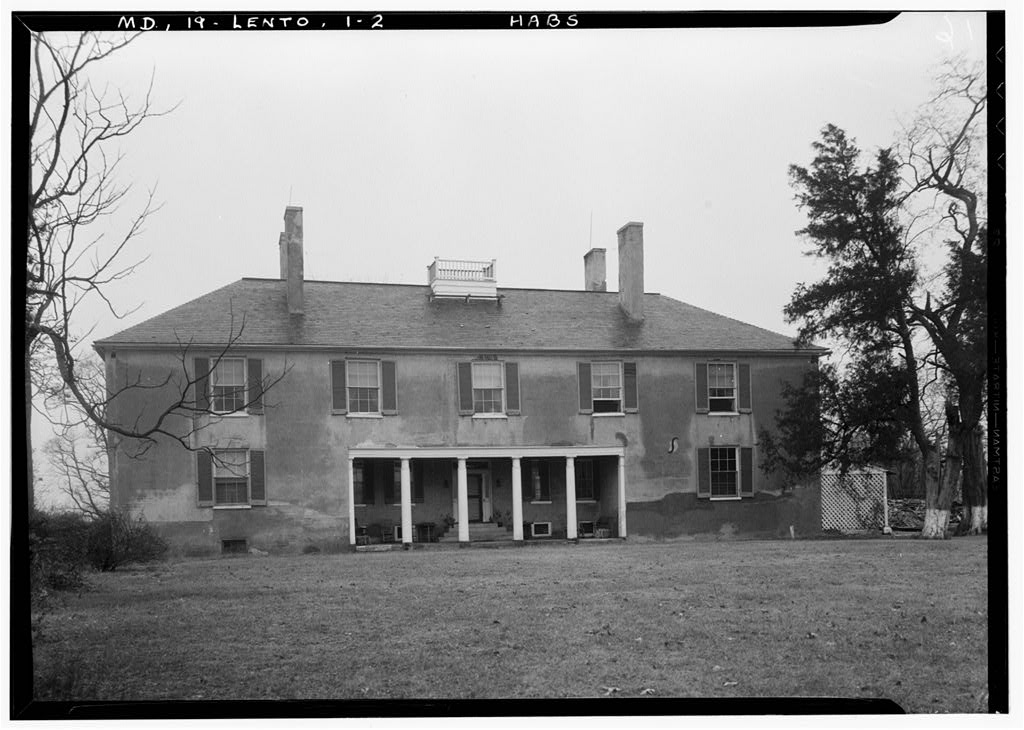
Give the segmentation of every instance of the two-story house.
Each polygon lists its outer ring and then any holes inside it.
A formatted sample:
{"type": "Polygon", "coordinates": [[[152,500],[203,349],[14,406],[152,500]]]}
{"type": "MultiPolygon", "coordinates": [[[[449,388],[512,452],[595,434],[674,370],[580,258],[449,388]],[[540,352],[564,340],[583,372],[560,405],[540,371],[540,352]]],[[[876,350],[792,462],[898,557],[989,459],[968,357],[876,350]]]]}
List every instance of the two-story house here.
{"type": "Polygon", "coordinates": [[[124,443],[110,451],[112,499],[142,513],[181,550],[202,552],[242,546],[281,550],[392,539],[407,542],[429,540],[522,539],[651,536],[725,532],[754,535],[806,534],[820,529],[818,489],[794,487],[759,470],[758,432],[773,427],[783,382],[797,383],[825,350],[796,347],[790,338],[643,290],[643,224],[629,222],[618,231],[619,292],[606,292],[605,249],[593,249],[584,256],[584,290],[548,290],[497,287],[495,263],[434,259],[426,286],[303,280],[302,208],[288,207],[279,244],[281,279],[242,279],[96,343],[114,399],[107,412],[124,424],[146,422],[188,381],[194,413],[181,408],[165,422],[184,444],[162,437],[142,451],[124,443]]]}

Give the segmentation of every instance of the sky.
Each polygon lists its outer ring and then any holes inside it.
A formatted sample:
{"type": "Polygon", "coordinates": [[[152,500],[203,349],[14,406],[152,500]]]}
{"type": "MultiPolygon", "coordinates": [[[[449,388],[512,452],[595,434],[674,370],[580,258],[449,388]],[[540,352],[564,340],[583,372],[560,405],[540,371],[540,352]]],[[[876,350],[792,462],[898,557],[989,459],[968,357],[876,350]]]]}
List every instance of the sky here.
{"type": "Polygon", "coordinates": [[[146,259],[131,277],[107,289],[124,318],[116,319],[98,302],[81,310],[80,326],[93,328],[84,346],[238,279],[279,276],[278,238],[286,205],[303,206],[306,279],[426,284],[426,268],[435,256],[496,260],[499,286],[583,289],[583,255],[592,247],[608,248],[608,289],[617,289],[616,230],[629,220],[644,222],[645,288],[773,331],[794,334],[782,311],[799,282],[818,279],[824,267],[803,254],[809,245],[794,233],[805,224],[787,177],[789,164],[809,165],[821,129],[830,122],[845,129],[869,156],[894,143],[899,129],[931,95],[936,66],[953,52],[984,59],[985,21],[981,13],[906,13],[886,25],[845,28],[508,31],[264,32],[149,33],[95,68],[93,80],[141,100],[152,77],[154,108],[174,111],[150,120],[123,141],[120,174],[134,192],[100,232],[118,236],[151,188],[161,207],[126,252],[125,262],[146,259]]]}

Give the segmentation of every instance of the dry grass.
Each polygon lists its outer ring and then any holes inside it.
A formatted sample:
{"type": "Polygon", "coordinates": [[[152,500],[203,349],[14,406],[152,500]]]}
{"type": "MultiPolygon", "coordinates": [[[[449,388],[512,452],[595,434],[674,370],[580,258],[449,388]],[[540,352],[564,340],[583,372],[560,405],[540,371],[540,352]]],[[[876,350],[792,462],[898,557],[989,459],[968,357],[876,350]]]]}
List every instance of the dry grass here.
{"type": "Polygon", "coordinates": [[[93,577],[94,590],[72,600],[54,616],[36,652],[39,699],[167,700],[172,699],[591,697],[602,696],[818,696],[891,698],[911,712],[978,712],[987,683],[986,538],[931,542],[902,538],[889,540],[696,542],[567,546],[553,544],[501,550],[420,550],[384,553],[230,558],[181,562],[93,577]]]}

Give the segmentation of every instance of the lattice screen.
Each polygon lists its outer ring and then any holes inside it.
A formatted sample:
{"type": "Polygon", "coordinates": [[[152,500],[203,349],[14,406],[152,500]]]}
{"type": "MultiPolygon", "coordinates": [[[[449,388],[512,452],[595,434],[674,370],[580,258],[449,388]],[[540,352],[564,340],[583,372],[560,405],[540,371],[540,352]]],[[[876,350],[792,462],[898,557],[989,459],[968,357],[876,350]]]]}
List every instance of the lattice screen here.
{"type": "Polygon", "coordinates": [[[821,477],[821,495],[822,529],[846,532],[869,530],[881,530],[888,526],[886,483],[885,471],[849,472],[844,476],[837,472],[822,472],[821,477]]]}

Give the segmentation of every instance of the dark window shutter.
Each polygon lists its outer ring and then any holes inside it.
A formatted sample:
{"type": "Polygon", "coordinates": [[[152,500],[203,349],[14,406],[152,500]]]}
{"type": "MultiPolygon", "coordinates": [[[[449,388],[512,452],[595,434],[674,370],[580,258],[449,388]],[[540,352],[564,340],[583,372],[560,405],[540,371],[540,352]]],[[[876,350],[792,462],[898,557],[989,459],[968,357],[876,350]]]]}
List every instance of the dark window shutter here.
{"type": "Polygon", "coordinates": [[[514,415],[520,415],[520,389],[518,363],[514,362],[505,362],[506,411],[507,414],[514,415]]]}
{"type": "Polygon", "coordinates": [[[751,412],[751,395],[750,368],[749,364],[742,363],[737,366],[738,374],[738,410],[741,412],[751,412]]]}
{"type": "Polygon", "coordinates": [[[195,397],[195,405],[198,410],[209,410],[210,405],[209,374],[209,359],[196,357],[194,361],[195,397]]]}
{"type": "Polygon", "coordinates": [[[207,451],[200,451],[196,453],[197,461],[197,498],[198,506],[213,506],[213,501],[212,454],[207,451]]]}
{"type": "Polygon", "coordinates": [[[263,450],[250,450],[250,501],[252,505],[267,505],[265,477],[265,463],[263,450]]]}
{"type": "Polygon", "coordinates": [[[623,399],[624,411],[628,413],[637,412],[638,408],[637,367],[636,362],[623,362],[623,399]]]}
{"type": "Polygon", "coordinates": [[[397,406],[397,397],[396,364],[394,361],[381,361],[382,395],[382,415],[396,415],[398,411],[397,406]]]}
{"type": "Polygon", "coordinates": [[[749,447],[744,447],[740,449],[740,495],[753,496],[753,449],[749,447]]]}
{"type": "Polygon", "coordinates": [[[457,372],[459,403],[459,415],[471,415],[473,410],[472,369],[471,362],[461,362],[457,364],[457,372]]]}
{"type": "Polygon", "coordinates": [[[247,398],[249,405],[247,410],[251,413],[263,413],[263,362],[261,359],[251,358],[247,360],[248,388],[247,398]]]}
{"type": "Polygon", "coordinates": [[[579,390],[579,407],[580,413],[588,414],[593,413],[592,384],[591,375],[591,367],[590,363],[584,362],[577,362],[579,390]]]}
{"type": "Polygon", "coordinates": [[[344,360],[337,360],[330,363],[331,369],[332,405],[332,411],[336,413],[347,413],[347,407],[346,365],[344,360]]]}
{"type": "Polygon", "coordinates": [[[708,392],[708,367],[706,362],[698,362],[695,366],[695,379],[696,411],[699,413],[709,413],[708,392]]]}
{"type": "Polygon", "coordinates": [[[697,453],[698,489],[697,496],[700,498],[710,498],[711,494],[710,463],[710,448],[698,448],[697,453]]]}
{"type": "Polygon", "coordinates": [[[531,460],[524,458],[521,462],[521,475],[522,497],[524,501],[531,501],[534,495],[533,488],[533,465],[531,460]]]}
{"type": "Polygon", "coordinates": [[[395,503],[395,493],[396,489],[395,478],[395,470],[393,461],[389,460],[385,461],[377,461],[372,463],[383,466],[383,495],[385,504],[390,505],[395,503]]]}

